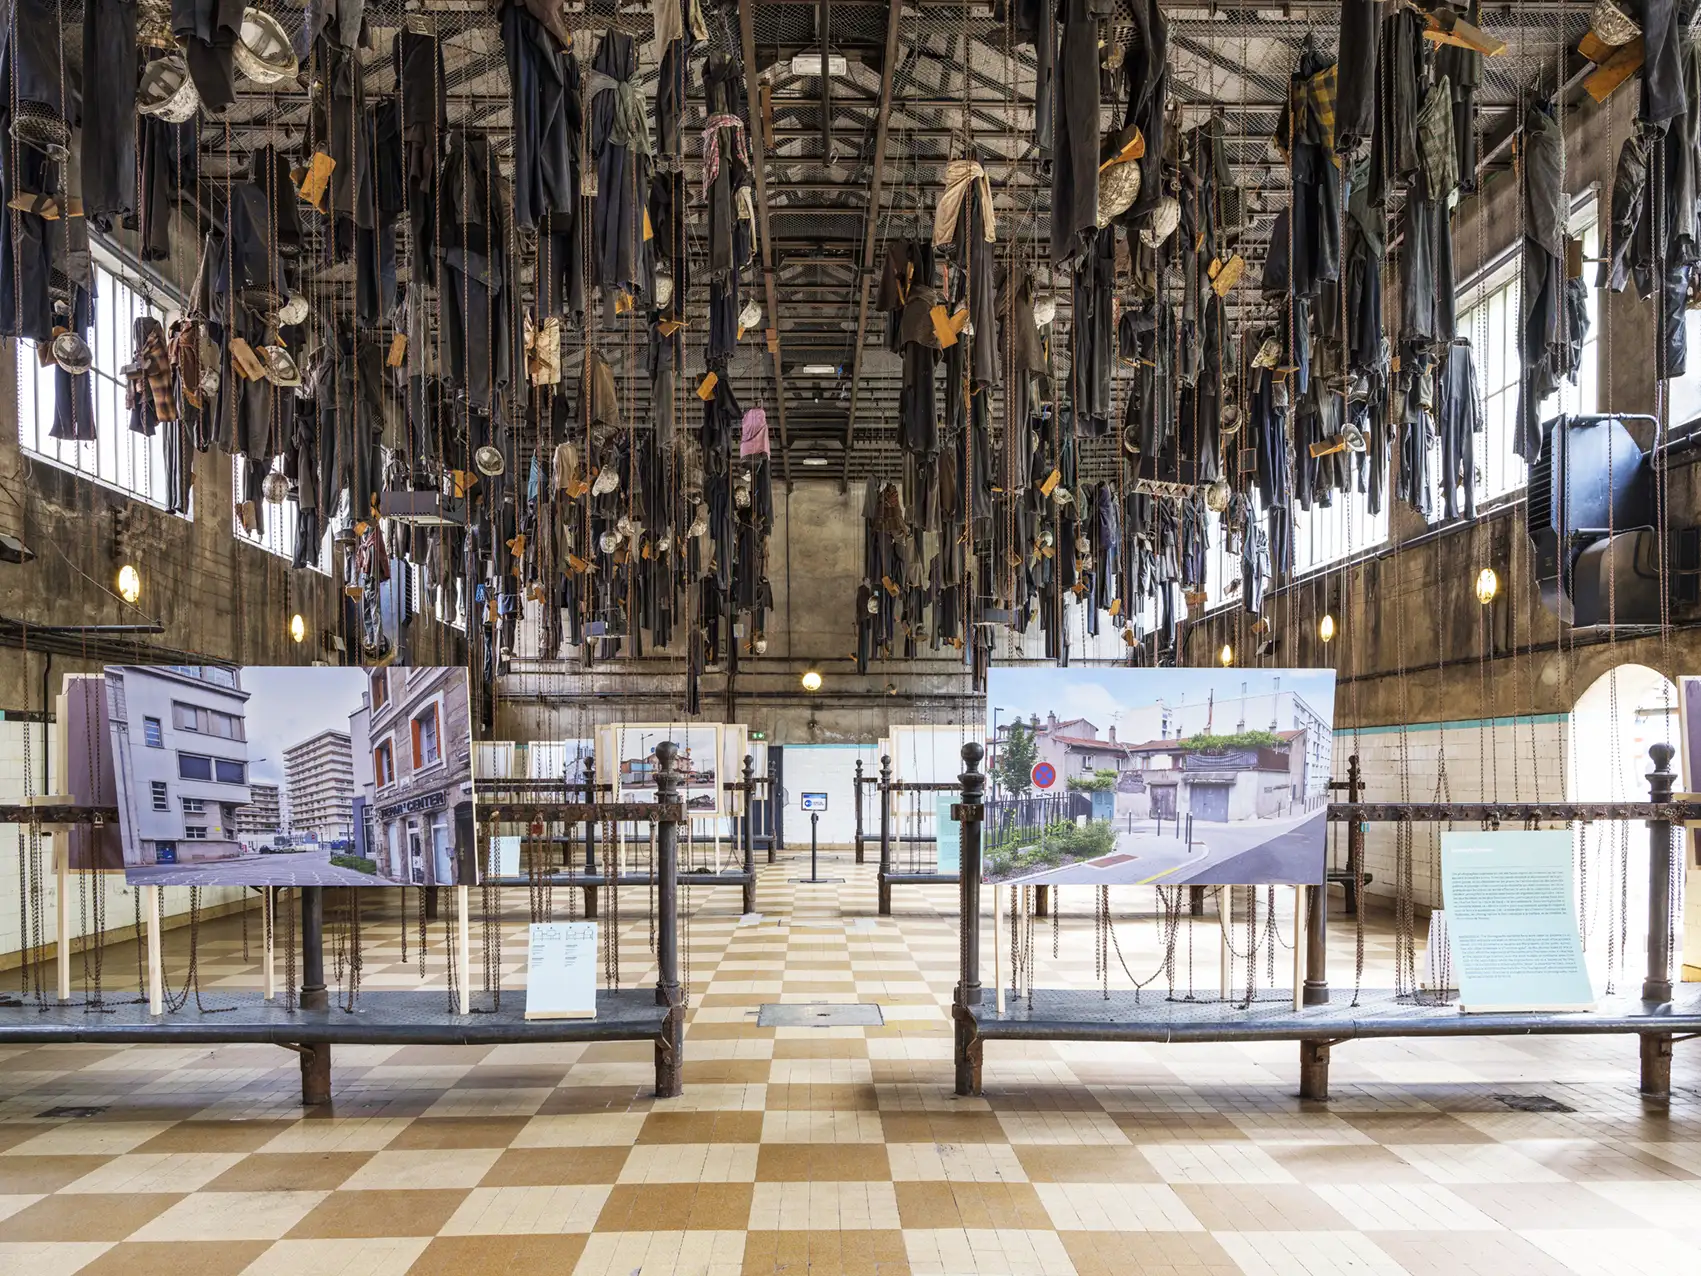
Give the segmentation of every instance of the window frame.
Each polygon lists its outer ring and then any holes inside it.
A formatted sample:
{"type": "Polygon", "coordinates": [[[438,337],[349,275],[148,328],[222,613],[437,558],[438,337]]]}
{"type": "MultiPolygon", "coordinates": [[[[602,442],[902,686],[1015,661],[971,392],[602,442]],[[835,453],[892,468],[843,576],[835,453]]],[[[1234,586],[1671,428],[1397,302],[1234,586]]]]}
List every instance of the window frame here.
{"type": "Polygon", "coordinates": [[[163,735],[163,721],[157,717],[144,716],[143,720],[144,730],[144,741],[145,747],[160,749],[165,747],[163,735]]]}
{"type": "Polygon", "coordinates": [[[186,823],[184,827],[183,840],[210,840],[209,835],[210,825],[191,825],[186,823]]]}
{"type": "Polygon", "coordinates": [[[213,761],[214,767],[215,783],[238,785],[247,785],[248,779],[247,762],[214,757],[213,761]],[[225,768],[237,768],[240,777],[236,779],[224,779],[220,773],[225,768]]]}
{"type": "Polygon", "coordinates": [[[213,782],[213,760],[211,756],[189,752],[179,751],[177,755],[179,778],[196,782],[209,783],[213,782]],[[186,773],[184,769],[185,763],[193,761],[198,762],[206,762],[208,773],[204,776],[186,773]]]}
{"type": "Polygon", "coordinates": [[[386,739],[374,748],[373,753],[375,788],[382,789],[395,783],[393,740],[386,739]]]}
{"type": "MultiPolygon", "coordinates": [[[[95,276],[95,319],[89,342],[94,361],[89,373],[96,423],[95,440],[57,440],[50,436],[54,403],[53,363],[41,364],[35,342],[20,338],[11,343],[16,367],[18,444],[23,455],[158,509],[166,510],[165,429],[148,436],[131,433],[123,403],[125,379],[122,369],[130,359],[132,320],[150,312],[168,327],[181,311],[181,302],[170,289],[125,258],[96,233],[90,233],[90,257],[95,276]]],[[[195,495],[191,486],[185,510],[171,512],[189,522],[195,517],[195,495]]]]}
{"type": "Polygon", "coordinates": [[[413,770],[418,771],[428,769],[444,763],[440,702],[435,700],[410,719],[412,746],[413,770]],[[430,723],[434,755],[428,759],[424,757],[422,746],[423,736],[422,724],[429,719],[430,723]]]}
{"type": "Polygon", "coordinates": [[[151,811],[170,814],[171,808],[168,781],[155,780],[150,782],[151,804],[151,811]]]}
{"type": "Polygon", "coordinates": [[[187,796],[182,796],[180,800],[184,815],[203,815],[207,814],[205,803],[209,799],[187,796]]]}

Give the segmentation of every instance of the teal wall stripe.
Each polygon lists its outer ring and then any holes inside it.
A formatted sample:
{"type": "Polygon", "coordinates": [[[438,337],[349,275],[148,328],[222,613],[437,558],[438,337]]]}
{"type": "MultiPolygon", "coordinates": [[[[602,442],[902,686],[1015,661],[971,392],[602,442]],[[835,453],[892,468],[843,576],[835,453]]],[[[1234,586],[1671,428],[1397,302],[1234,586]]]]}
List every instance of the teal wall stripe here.
{"type": "Polygon", "coordinates": [[[1568,720],[1569,714],[1541,714],[1499,717],[1494,718],[1411,723],[1403,727],[1399,724],[1358,727],[1336,727],[1333,733],[1337,739],[1345,737],[1397,733],[1402,730],[1438,732],[1442,730],[1476,729],[1484,727],[1539,725],[1562,723],[1568,720]]]}

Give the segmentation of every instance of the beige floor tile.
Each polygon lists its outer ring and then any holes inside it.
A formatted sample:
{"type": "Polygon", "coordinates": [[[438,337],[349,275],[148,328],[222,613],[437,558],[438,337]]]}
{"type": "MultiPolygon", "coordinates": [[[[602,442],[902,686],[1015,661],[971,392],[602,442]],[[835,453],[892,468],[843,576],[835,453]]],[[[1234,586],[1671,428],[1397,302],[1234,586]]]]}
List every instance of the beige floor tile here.
{"type": "Polygon", "coordinates": [[[92,1122],[79,1121],[45,1128],[41,1132],[6,1149],[0,1158],[58,1156],[114,1156],[133,1151],[169,1128],[169,1123],[138,1121],[92,1122]]]}
{"type": "Polygon", "coordinates": [[[989,1230],[905,1230],[903,1234],[912,1272],[917,1276],[1054,1276],[1075,1276],[1076,1269],[1058,1233],[1047,1231],[989,1230]]]}
{"type": "Polygon", "coordinates": [[[115,1157],[59,1190],[65,1193],[175,1193],[196,1192],[244,1159],[241,1152],[194,1152],[138,1153],[115,1157]]]}
{"type": "Polygon", "coordinates": [[[401,1151],[387,1149],[376,1153],[341,1185],[342,1190],[389,1190],[471,1188],[480,1182],[500,1157],[501,1151],[495,1148],[450,1148],[444,1149],[401,1151]]]}
{"type": "Polygon", "coordinates": [[[517,1148],[617,1146],[629,1146],[645,1127],[646,1117],[640,1113],[591,1112],[582,1114],[534,1116],[513,1139],[511,1146],[517,1148]]]}
{"type": "Polygon", "coordinates": [[[1203,1227],[1173,1186],[1165,1184],[1100,1184],[1071,1182],[1034,1184],[1032,1188],[1057,1231],[1158,1231],[1169,1232],[1199,1230],[1203,1227]]]}
{"type": "Polygon", "coordinates": [[[261,1146],[258,1151],[270,1153],[374,1152],[385,1148],[409,1123],[406,1117],[356,1117],[330,1120],[310,1119],[299,1121],[261,1146]]]}
{"type": "Polygon", "coordinates": [[[1357,1232],[1221,1231],[1212,1234],[1247,1276],[1406,1276],[1399,1265],[1367,1235],[1357,1232]]]}
{"type": "Polygon", "coordinates": [[[1162,1181],[1171,1184],[1189,1183],[1212,1184],[1260,1184],[1293,1182],[1293,1176],[1265,1150],[1255,1145],[1158,1143],[1143,1145],[1140,1149],[1162,1181]]]}
{"type": "Polygon", "coordinates": [[[1503,1226],[1471,1204],[1466,1188],[1461,1192],[1433,1183],[1321,1184],[1312,1189],[1357,1229],[1366,1232],[1410,1232],[1499,1231],[1503,1226]]]}
{"type": "Polygon", "coordinates": [[[757,1177],[757,1161],[760,1144],[651,1144],[633,1148],[620,1172],[618,1181],[622,1183],[705,1182],[754,1182],[757,1177]]]}
{"type": "Polygon", "coordinates": [[[287,1239],[276,1242],[242,1271],[242,1276],[405,1276],[430,1241],[424,1237],[382,1237],[359,1239],[287,1239]]]}
{"type": "Polygon", "coordinates": [[[467,1194],[440,1232],[444,1236],[512,1234],[590,1233],[612,1190],[612,1185],[578,1185],[574,1186],[552,1186],[477,1188],[467,1194]]]}
{"type": "Polygon", "coordinates": [[[0,1271],[26,1273],[30,1276],[69,1276],[84,1271],[111,1247],[111,1242],[0,1242],[0,1271]]]}
{"type": "Polygon", "coordinates": [[[133,1239],[146,1241],[277,1240],[286,1234],[323,1200],[327,1193],[306,1191],[273,1191],[269,1192],[203,1192],[183,1198],[133,1233],[133,1239]]]}

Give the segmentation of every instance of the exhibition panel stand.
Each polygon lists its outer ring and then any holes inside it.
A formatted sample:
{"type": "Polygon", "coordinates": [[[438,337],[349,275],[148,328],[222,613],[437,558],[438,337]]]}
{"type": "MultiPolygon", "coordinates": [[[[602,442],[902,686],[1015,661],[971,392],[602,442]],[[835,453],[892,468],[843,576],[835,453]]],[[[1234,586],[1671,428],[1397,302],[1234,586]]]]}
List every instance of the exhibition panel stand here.
{"type": "MultiPolygon", "coordinates": [[[[982,984],[982,830],[986,776],[981,770],[982,745],[964,746],[959,802],[952,811],[961,828],[962,867],[959,885],[960,977],[953,996],[955,1092],[963,1097],[982,1093],[984,1044],[989,1040],[1073,1040],[1145,1042],[1294,1040],[1300,1044],[1300,1097],[1319,1101],[1328,1097],[1330,1051],[1336,1044],[1366,1038],[1564,1034],[1636,1034],[1640,1040],[1640,1093],[1653,1102],[1670,1099],[1672,1046],[1701,1035],[1701,986],[1671,985],[1670,889],[1673,827],[1701,819],[1701,802],[1673,802],[1672,747],[1661,743],[1651,746],[1650,802],[1477,803],[1336,803],[1329,807],[1329,819],[1349,827],[1349,866],[1361,864],[1363,827],[1370,822],[1454,821],[1483,828],[1548,822],[1645,820],[1650,839],[1647,966],[1639,997],[1603,997],[1592,1011],[1461,1013],[1456,1005],[1392,990],[1359,990],[1349,1004],[1331,996],[1326,975],[1327,940],[1321,887],[1306,888],[1304,971],[1291,1003],[1248,999],[1248,1004],[1168,998],[1158,989],[1058,989],[1023,987],[1020,976],[997,997],[982,984]]],[[[1097,918],[1102,931],[1110,926],[1103,910],[1097,918]]]]}
{"type": "MultiPolygon", "coordinates": [[[[543,818],[565,824],[602,820],[645,821],[654,831],[654,868],[641,879],[653,899],[657,975],[654,987],[619,988],[617,954],[613,966],[615,981],[596,988],[594,1017],[526,1020],[523,1001],[511,996],[504,1004],[500,987],[500,887],[484,883],[483,940],[488,1006],[472,1005],[469,887],[455,887],[455,923],[448,932],[448,990],[358,992],[359,887],[349,889],[353,953],[337,948],[337,966],[348,979],[335,999],[326,980],[324,886],[299,887],[301,981],[296,995],[294,939],[285,935],[290,990],[280,1002],[272,993],[274,931],[269,897],[262,991],[218,996],[216,1005],[204,1003],[194,979],[194,928],[191,932],[190,971],[178,996],[166,997],[157,888],[145,888],[147,983],[134,1001],[27,998],[0,1003],[0,1044],[81,1043],[269,1043],[292,1049],[301,1056],[303,1103],[320,1104],[331,1099],[331,1046],[338,1044],[470,1044],[630,1040],[654,1042],[656,1095],[677,1096],[682,1090],[684,1025],[688,1007],[680,973],[679,829],[685,820],[672,742],[658,746],[657,800],[650,803],[554,803],[494,808],[494,820],[543,818]]],[[[0,819],[34,826],[100,823],[118,818],[113,807],[35,806],[0,808],[0,819]]],[[[601,874],[612,926],[617,924],[622,875],[601,874]]],[[[278,915],[291,932],[296,918],[278,893],[278,915]]]]}

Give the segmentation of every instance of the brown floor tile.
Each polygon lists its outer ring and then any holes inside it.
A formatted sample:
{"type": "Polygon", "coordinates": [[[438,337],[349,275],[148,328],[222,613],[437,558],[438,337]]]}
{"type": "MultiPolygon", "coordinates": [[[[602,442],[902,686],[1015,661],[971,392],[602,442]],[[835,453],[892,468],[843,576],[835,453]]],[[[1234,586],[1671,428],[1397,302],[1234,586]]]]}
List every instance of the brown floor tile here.
{"type": "MultiPolygon", "coordinates": [[[[42,1133],[45,1127],[34,1123],[17,1122],[9,1124],[0,1124],[0,1153],[42,1133]]],[[[7,1067],[8,1063],[0,1061],[0,1069],[7,1067]]]]}
{"type": "Polygon", "coordinates": [[[526,1124],[528,1117],[457,1117],[453,1118],[423,1118],[412,1121],[387,1146],[388,1150],[507,1148],[526,1124]]]}
{"type": "Polygon", "coordinates": [[[569,1064],[546,1067],[529,1067],[475,1068],[456,1080],[451,1089],[550,1089],[560,1085],[568,1073],[569,1064]]]}
{"type": "Polygon", "coordinates": [[[1283,1147],[1266,1147],[1268,1155],[1301,1182],[1315,1184],[1428,1182],[1428,1176],[1387,1148],[1372,1144],[1303,1144],[1283,1147]]]}
{"type": "Polygon", "coordinates": [[[867,1041],[863,1039],[828,1037],[824,1038],[781,1038],[775,1040],[772,1057],[776,1059],[817,1059],[868,1058],[867,1041]]]}
{"type": "Polygon", "coordinates": [[[1079,1276],[1130,1276],[1131,1272],[1155,1276],[1240,1276],[1241,1269],[1209,1232],[1148,1232],[1144,1233],[1071,1231],[1058,1234],[1079,1276]]]}
{"type": "MultiPolygon", "coordinates": [[[[0,1156],[0,1195],[47,1193],[56,1191],[109,1161],[110,1157],[97,1155],[0,1156]]],[[[40,1133],[40,1127],[32,1127],[32,1133],[40,1133]]]]}
{"type": "Polygon", "coordinates": [[[64,1194],[49,1196],[0,1221],[0,1243],[32,1241],[122,1241],[182,1198],[183,1194],[64,1194]]]}
{"type": "Polygon", "coordinates": [[[1227,1185],[1177,1184],[1174,1189],[1206,1230],[1219,1231],[1354,1230],[1354,1224],[1305,1185],[1267,1184],[1253,1185],[1237,1184],[1227,1185]]]}
{"type": "Polygon", "coordinates": [[[291,1239],[317,1239],[408,1236],[435,1236],[468,1193],[462,1189],[416,1189],[392,1191],[382,1190],[334,1191],[297,1223],[287,1235],[291,1239]]]}
{"type": "Polygon", "coordinates": [[[1155,1183],[1163,1180],[1146,1158],[1135,1148],[1099,1145],[1068,1145],[1027,1144],[1015,1146],[1015,1152],[1030,1182],[1155,1183]]]}
{"type": "Polygon", "coordinates": [[[879,1091],[874,1084],[830,1084],[770,1084],[766,1090],[764,1106],[767,1111],[801,1110],[820,1111],[851,1111],[874,1112],[879,1110],[879,1091]]]}
{"type": "Polygon", "coordinates": [[[763,1112],[726,1111],[696,1112],[652,1112],[647,1117],[637,1140],[638,1144],[675,1143],[760,1143],[763,1112]]]}
{"type": "Polygon", "coordinates": [[[1350,1125],[1382,1144],[1391,1145],[1432,1143],[1437,1144],[1487,1143],[1495,1141],[1493,1137],[1454,1117],[1443,1113],[1348,1113],[1342,1118],[1350,1125]]]}
{"type": "Polygon", "coordinates": [[[890,1164],[884,1144],[833,1143],[810,1144],[764,1143],[759,1148],[756,1175],[758,1182],[809,1181],[887,1181],[890,1177],[890,1164]]]}
{"type": "Polygon", "coordinates": [[[700,1023],[688,1019],[687,1038],[701,1041],[718,1040],[741,1040],[746,1039],[759,1040],[774,1039],[777,1035],[777,1029],[755,1027],[753,1015],[750,1024],[716,1022],[710,1023],[700,1023]]]}
{"type": "Polygon", "coordinates": [[[747,1183],[707,1183],[699,1184],[671,1184],[615,1185],[593,1230],[604,1231],[743,1230],[748,1224],[754,1185],[747,1183]]]}
{"type": "Polygon", "coordinates": [[[237,1276],[272,1244],[268,1241],[233,1241],[179,1242],[126,1242],[118,1244],[79,1271],[79,1276],[237,1276]]]}
{"type": "Polygon", "coordinates": [[[684,1084],[689,1087],[694,1084],[765,1084],[768,1080],[770,1072],[769,1060],[704,1060],[692,1062],[688,1057],[684,1067],[684,1084]]]}
{"type": "Polygon", "coordinates": [[[649,1111],[653,1105],[653,1099],[644,1086],[636,1083],[631,1086],[567,1086],[554,1090],[544,1101],[538,1111],[537,1115],[570,1115],[592,1113],[649,1111]]]}
{"type": "Polygon", "coordinates": [[[120,1047],[69,1047],[62,1045],[42,1045],[7,1059],[4,1064],[8,1072],[37,1071],[76,1072],[119,1053],[120,1047]]]}
{"type": "Polygon", "coordinates": [[[256,1153],[248,1156],[207,1184],[203,1191],[280,1191],[335,1190],[372,1157],[372,1151],[355,1152],[256,1153]]]}
{"type": "Polygon", "coordinates": [[[1517,1231],[1540,1229],[1646,1227],[1647,1223],[1631,1212],[1578,1184],[1566,1183],[1528,1184],[1495,1184],[1449,1185],[1476,1208],[1507,1228],[1517,1231]]]}
{"type": "Polygon", "coordinates": [[[1634,1147],[1611,1145],[1571,1138],[1555,1139],[1504,1140],[1506,1146],[1573,1181],[1617,1182],[1663,1180],[1693,1181],[1701,1177],[1671,1162],[1634,1147]]]}
{"type": "Polygon", "coordinates": [[[236,1121],[198,1120],[180,1122],[134,1149],[138,1153],[215,1152],[251,1152],[268,1142],[294,1123],[285,1121],[236,1121]]]}
{"type": "Polygon", "coordinates": [[[866,1230],[850,1232],[806,1232],[752,1231],[746,1234],[743,1268],[744,1276],[909,1276],[910,1269],[901,1231],[866,1230]]]}
{"type": "Polygon", "coordinates": [[[898,1182],[895,1187],[900,1218],[904,1229],[1051,1229],[1050,1218],[1031,1184],[952,1182],[898,1182]]]}
{"type": "Polygon", "coordinates": [[[1375,1237],[1376,1244],[1411,1276],[1573,1276],[1573,1270],[1545,1253],[1530,1242],[1510,1232],[1471,1231],[1414,1233],[1380,1232],[1375,1237]]]}
{"type": "Polygon", "coordinates": [[[1111,1113],[1115,1122],[1133,1142],[1248,1142],[1247,1134],[1225,1115],[1216,1112],[1170,1113],[1118,1113],[1111,1113]]]}
{"type": "Polygon", "coordinates": [[[587,1046],[579,1059],[579,1063],[615,1063],[622,1062],[645,1063],[653,1062],[655,1049],[652,1042],[638,1041],[616,1041],[612,1042],[595,1042],[587,1046]]]}
{"type": "Polygon", "coordinates": [[[1009,1140],[996,1116],[989,1112],[900,1112],[888,1111],[882,1113],[882,1125],[885,1141],[889,1143],[1004,1143],[1009,1140]]]}
{"type": "Polygon", "coordinates": [[[433,1240],[409,1269],[407,1276],[529,1276],[533,1273],[554,1273],[558,1276],[567,1276],[578,1263],[587,1239],[585,1235],[527,1235],[523,1236],[491,1236],[439,1237],[433,1240]]]}
{"type": "Polygon", "coordinates": [[[382,1060],[382,1067],[418,1066],[469,1066],[477,1064],[494,1050],[495,1046],[417,1045],[402,1047],[382,1060]]]}
{"type": "Polygon", "coordinates": [[[479,1183],[480,1187],[509,1187],[615,1183],[630,1153],[626,1147],[584,1147],[578,1148],[507,1149],[479,1183]]]}

